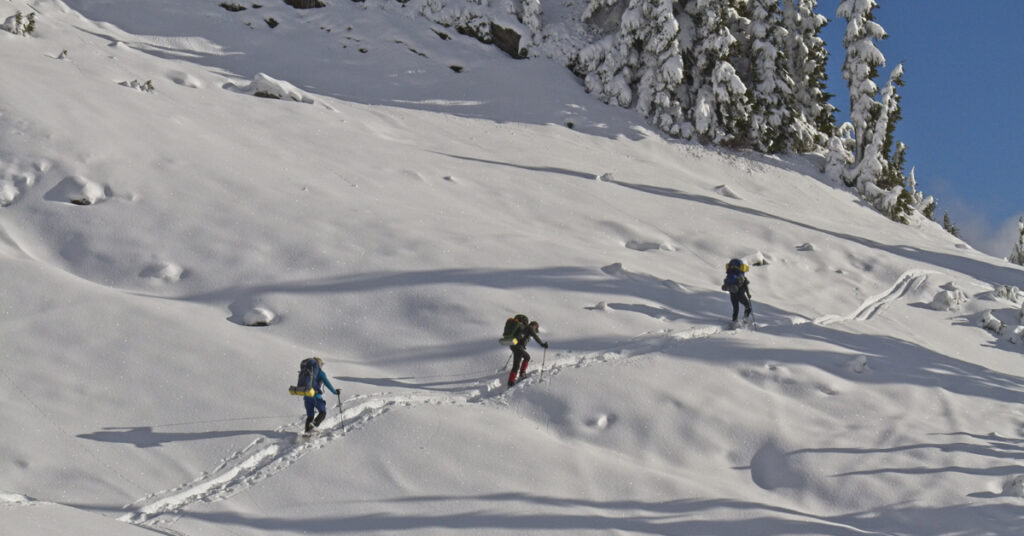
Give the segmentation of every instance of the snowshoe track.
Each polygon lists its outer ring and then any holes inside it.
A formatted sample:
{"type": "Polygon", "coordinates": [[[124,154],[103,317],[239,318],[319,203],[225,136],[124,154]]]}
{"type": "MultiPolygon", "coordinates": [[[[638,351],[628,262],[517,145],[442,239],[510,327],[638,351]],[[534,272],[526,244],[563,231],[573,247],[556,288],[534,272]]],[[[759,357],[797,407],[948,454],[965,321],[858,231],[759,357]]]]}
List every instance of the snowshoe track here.
{"type": "MultiPolygon", "coordinates": [[[[377,418],[395,409],[425,405],[467,405],[485,403],[506,404],[505,399],[523,386],[539,383],[566,370],[583,368],[649,354],[665,347],[666,338],[677,343],[723,335],[732,335],[748,330],[728,330],[721,326],[699,326],[684,330],[665,330],[646,333],[616,346],[614,350],[590,352],[582,354],[556,353],[542,371],[533,371],[517,383],[515,391],[506,389],[504,383],[505,370],[494,373],[479,386],[454,395],[380,394],[359,396],[345,401],[343,414],[325,418],[320,434],[305,441],[261,437],[226,458],[214,469],[181,486],[151,494],[124,507],[128,512],[119,517],[121,521],[173,534],[169,527],[192,504],[215,502],[226,499],[288,468],[314,449],[324,448],[332,442],[342,439],[350,432],[360,430],[377,418]]],[[[884,292],[866,300],[853,312],[847,315],[827,315],[814,320],[815,324],[825,325],[851,321],[865,321],[925,282],[930,271],[912,270],[902,274],[895,284],[884,292]]],[[[281,432],[300,429],[301,420],[275,430],[281,432]]]]}
{"type": "Polygon", "coordinates": [[[929,274],[937,272],[926,270],[911,270],[902,274],[894,285],[885,291],[864,301],[854,312],[846,316],[832,315],[825,315],[813,321],[820,325],[827,325],[841,322],[856,321],[868,321],[882,310],[911,291],[919,287],[926,281],[929,274]]]}

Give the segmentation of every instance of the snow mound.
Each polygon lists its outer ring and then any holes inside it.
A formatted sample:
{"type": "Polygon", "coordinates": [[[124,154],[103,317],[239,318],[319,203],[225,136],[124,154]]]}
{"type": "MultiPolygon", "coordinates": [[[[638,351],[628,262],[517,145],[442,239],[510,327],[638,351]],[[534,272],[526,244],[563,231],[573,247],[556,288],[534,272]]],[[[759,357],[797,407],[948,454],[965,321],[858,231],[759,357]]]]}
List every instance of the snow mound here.
{"type": "Polygon", "coordinates": [[[723,197],[735,199],[740,199],[740,197],[731,189],[726,185],[719,185],[712,190],[723,197]]]}
{"type": "Polygon", "coordinates": [[[275,313],[268,309],[263,307],[256,307],[244,314],[243,318],[243,322],[246,326],[261,327],[269,326],[271,324],[276,320],[277,316],[275,313]]]}
{"type": "Polygon", "coordinates": [[[816,250],[816,246],[810,242],[806,242],[796,247],[797,250],[800,251],[811,252],[816,250]]]}
{"type": "Polygon", "coordinates": [[[67,202],[72,204],[85,206],[92,205],[105,200],[110,196],[105,186],[80,176],[68,176],[46,194],[44,198],[51,201],[67,202]]]}
{"type": "Polygon", "coordinates": [[[139,275],[143,278],[147,278],[161,281],[169,283],[173,283],[179,281],[182,277],[184,273],[184,269],[177,264],[171,263],[158,262],[145,267],[139,275]]]}
{"type": "Polygon", "coordinates": [[[786,488],[795,489],[805,487],[810,479],[805,470],[793,461],[792,457],[788,456],[784,449],[774,441],[768,441],[757,450],[752,459],[750,465],[751,477],[754,483],[761,488],[769,491],[786,488]]]}
{"type": "Polygon", "coordinates": [[[936,294],[930,304],[931,308],[938,311],[950,311],[958,309],[962,305],[969,301],[967,295],[960,289],[951,283],[945,286],[943,290],[936,294]]]}
{"type": "Polygon", "coordinates": [[[1017,475],[1007,480],[1003,486],[1003,495],[1014,497],[1024,498],[1024,475],[1017,475]]]}
{"type": "Polygon", "coordinates": [[[1000,285],[993,292],[995,296],[1016,303],[1021,303],[1022,299],[1024,299],[1024,295],[1018,287],[1009,285],[1000,285]]]}
{"type": "Polygon", "coordinates": [[[196,77],[188,73],[180,71],[172,71],[168,73],[168,78],[176,84],[185,87],[196,89],[204,87],[204,84],[196,77]]]}
{"type": "Polygon", "coordinates": [[[33,501],[25,496],[20,494],[0,491],[0,504],[4,505],[23,504],[28,504],[33,501]]]}
{"type": "Polygon", "coordinates": [[[1005,327],[1005,323],[995,317],[991,310],[987,310],[981,316],[980,323],[983,328],[997,334],[1001,334],[1005,327]]]}
{"type": "Polygon", "coordinates": [[[313,104],[315,100],[289,82],[275,79],[263,73],[257,73],[248,86],[239,89],[243,92],[254,96],[273,99],[290,100],[307,104],[313,104]]]}

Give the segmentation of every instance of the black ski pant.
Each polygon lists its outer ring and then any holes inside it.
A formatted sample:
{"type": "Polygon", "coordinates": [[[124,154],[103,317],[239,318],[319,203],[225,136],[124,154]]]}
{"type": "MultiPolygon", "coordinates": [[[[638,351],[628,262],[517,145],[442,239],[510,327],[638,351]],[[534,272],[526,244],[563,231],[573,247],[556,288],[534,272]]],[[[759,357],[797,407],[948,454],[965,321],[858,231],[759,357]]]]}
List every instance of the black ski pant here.
{"type": "Polygon", "coordinates": [[[525,345],[511,346],[513,357],[512,373],[525,373],[526,369],[531,358],[529,354],[525,349],[525,345]]]}
{"type": "Polygon", "coordinates": [[[743,304],[745,308],[744,317],[749,316],[751,312],[751,305],[748,296],[744,293],[730,293],[730,298],[732,305],[732,321],[737,321],[738,316],[739,304],[743,304]]]}

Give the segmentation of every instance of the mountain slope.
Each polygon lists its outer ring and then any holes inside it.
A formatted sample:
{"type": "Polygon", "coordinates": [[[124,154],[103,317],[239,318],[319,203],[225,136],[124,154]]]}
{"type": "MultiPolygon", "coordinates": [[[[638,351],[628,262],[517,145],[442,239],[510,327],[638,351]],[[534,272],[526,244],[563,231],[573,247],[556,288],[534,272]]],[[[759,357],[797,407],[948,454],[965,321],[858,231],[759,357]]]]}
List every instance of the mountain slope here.
{"type": "Polygon", "coordinates": [[[172,534],[548,534],[1010,534],[1020,531],[1019,346],[1019,268],[971,250],[932,223],[893,224],[841,189],[818,180],[816,158],[738,154],[662,139],[630,113],[590,99],[560,65],[543,59],[516,61],[465,36],[438,37],[439,28],[387,4],[342,3],[304,13],[276,3],[235,15],[210,2],[36,1],[0,7],[38,13],[38,31],[28,38],[0,32],[0,60],[9,76],[0,87],[0,240],[4,448],[12,462],[0,472],[0,508],[17,514],[18,530],[83,528],[105,534],[112,519],[172,534]],[[316,441],[296,442],[302,402],[286,393],[300,358],[319,354],[342,396],[316,441]],[[533,374],[511,391],[503,388],[505,350],[495,343],[504,318],[519,311],[539,320],[549,351],[531,345],[533,374]],[[725,332],[729,298],[719,290],[724,264],[732,256],[759,262],[751,271],[757,330],[725,332]],[[999,336],[980,327],[987,314],[1006,324],[999,336]],[[256,98],[255,91],[280,91],[283,99],[256,98]]]}

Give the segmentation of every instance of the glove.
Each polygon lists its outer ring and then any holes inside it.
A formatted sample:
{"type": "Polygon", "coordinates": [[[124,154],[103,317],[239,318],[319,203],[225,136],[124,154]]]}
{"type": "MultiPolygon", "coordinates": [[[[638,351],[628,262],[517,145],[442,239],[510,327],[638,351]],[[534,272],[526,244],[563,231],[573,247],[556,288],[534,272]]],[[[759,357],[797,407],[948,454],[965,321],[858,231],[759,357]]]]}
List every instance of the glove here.
{"type": "Polygon", "coordinates": [[[549,348],[548,347],[548,343],[546,342],[544,342],[540,345],[545,349],[549,348]]]}

